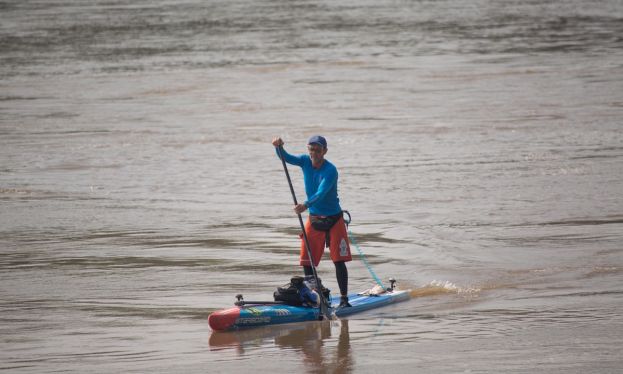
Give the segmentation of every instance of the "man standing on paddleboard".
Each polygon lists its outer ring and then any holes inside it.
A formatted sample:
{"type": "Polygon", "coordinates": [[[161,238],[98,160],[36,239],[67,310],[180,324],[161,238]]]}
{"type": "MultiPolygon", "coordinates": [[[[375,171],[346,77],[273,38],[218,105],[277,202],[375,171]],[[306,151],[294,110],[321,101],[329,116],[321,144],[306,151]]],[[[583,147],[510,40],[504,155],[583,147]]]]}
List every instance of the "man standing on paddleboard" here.
{"type": "MultiPolygon", "coordinates": [[[[338,176],[337,168],[324,157],[328,150],[326,138],[316,135],[310,138],[307,145],[308,149],[308,155],[292,155],[283,150],[284,159],[288,163],[302,168],[307,199],[304,203],[295,205],[294,210],[296,214],[300,214],[309,209],[309,215],[305,228],[314,262],[314,266],[318,266],[326,244],[330,249],[330,255],[336,269],[336,276],[341,296],[340,308],[345,307],[350,307],[348,300],[348,273],[345,263],[352,260],[347,232],[337,192],[338,176]]],[[[300,254],[300,264],[303,268],[306,276],[312,276],[313,272],[303,239],[300,254]]],[[[272,143],[277,149],[277,155],[279,156],[278,148],[284,146],[284,141],[278,137],[273,139],[272,143]]]]}

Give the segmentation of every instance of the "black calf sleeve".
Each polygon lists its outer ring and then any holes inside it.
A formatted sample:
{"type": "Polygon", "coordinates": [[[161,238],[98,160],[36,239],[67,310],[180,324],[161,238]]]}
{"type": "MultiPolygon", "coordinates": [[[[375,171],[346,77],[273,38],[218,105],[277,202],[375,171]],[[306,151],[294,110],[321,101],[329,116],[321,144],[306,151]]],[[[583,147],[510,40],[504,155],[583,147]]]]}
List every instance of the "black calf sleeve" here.
{"type": "Polygon", "coordinates": [[[334,263],[336,270],[336,276],[341,295],[347,295],[348,289],[348,272],[344,261],[334,263]]]}
{"type": "Polygon", "coordinates": [[[313,271],[311,266],[303,266],[304,274],[305,276],[309,276],[313,275],[313,271]]]}

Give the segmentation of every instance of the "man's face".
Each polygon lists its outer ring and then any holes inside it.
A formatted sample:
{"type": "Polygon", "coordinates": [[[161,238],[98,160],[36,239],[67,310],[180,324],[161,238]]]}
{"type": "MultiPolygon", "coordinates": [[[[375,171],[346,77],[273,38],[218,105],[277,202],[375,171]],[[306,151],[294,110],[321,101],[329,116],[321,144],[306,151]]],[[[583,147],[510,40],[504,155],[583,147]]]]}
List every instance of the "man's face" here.
{"type": "Polygon", "coordinates": [[[309,145],[308,146],[308,151],[313,163],[316,164],[322,161],[327,151],[327,149],[318,144],[311,144],[309,145]]]}

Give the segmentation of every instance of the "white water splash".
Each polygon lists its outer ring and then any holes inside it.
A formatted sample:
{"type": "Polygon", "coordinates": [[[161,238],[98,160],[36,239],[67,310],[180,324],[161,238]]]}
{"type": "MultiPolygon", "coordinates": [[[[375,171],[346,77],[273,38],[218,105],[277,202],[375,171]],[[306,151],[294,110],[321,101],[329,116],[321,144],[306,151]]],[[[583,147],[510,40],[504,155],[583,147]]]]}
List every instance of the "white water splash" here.
{"type": "Polygon", "coordinates": [[[414,290],[414,296],[420,296],[436,294],[452,293],[455,294],[472,298],[477,297],[482,289],[477,287],[461,287],[449,281],[441,281],[433,280],[426,285],[418,289],[414,290]]]}

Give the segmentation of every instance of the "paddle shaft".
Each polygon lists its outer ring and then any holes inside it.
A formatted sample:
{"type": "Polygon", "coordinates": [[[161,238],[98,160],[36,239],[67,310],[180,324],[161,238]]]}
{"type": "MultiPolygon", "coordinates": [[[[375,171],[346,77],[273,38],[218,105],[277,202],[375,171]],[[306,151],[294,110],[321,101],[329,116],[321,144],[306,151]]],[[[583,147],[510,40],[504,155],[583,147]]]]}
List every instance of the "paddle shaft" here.
{"type": "MultiPolygon", "coordinates": [[[[305,248],[310,262],[310,266],[312,270],[312,273],[319,291],[321,314],[325,316],[328,320],[329,318],[327,302],[324,297],[322,293],[322,286],[318,277],[311,251],[307,235],[301,214],[297,214],[300,225],[302,230],[305,248]]],[[[285,160],[283,147],[281,144],[278,148],[279,155],[283,166],[295,206],[298,205],[297,199],[285,160]]]]}

